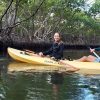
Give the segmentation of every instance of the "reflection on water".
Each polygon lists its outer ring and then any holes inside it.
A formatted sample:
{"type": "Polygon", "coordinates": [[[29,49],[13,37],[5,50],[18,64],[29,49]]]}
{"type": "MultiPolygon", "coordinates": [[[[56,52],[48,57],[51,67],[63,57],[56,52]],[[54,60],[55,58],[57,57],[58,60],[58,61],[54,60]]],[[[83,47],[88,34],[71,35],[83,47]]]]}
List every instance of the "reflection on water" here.
{"type": "Polygon", "coordinates": [[[51,73],[50,75],[49,73],[47,79],[48,83],[52,85],[52,96],[54,100],[59,100],[59,98],[60,88],[63,83],[64,77],[62,73],[51,73]]]}
{"type": "Polygon", "coordinates": [[[100,96],[100,80],[88,77],[83,76],[76,74],[66,74],[66,75],[59,73],[24,73],[17,73],[15,74],[9,75],[9,74],[5,77],[2,76],[0,82],[0,98],[2,98],[2,100],[99,100],[100,96]]]}
{"type": "MultiPolygon", "coordinates": [[[[8,58],[8,61],[6,60],[1,61],[0,64],[0,100],[100,100],[100,75],[95,75],[87,76],[79,74],[71,73],[66,73],[48,72],[17,72],[9,73],[8,71],[8,67],[7,67],[11,61],[10,62],[8,58]]],[[[66,54],[69,54],[67,51],[66,54]]],[[[79,57],[78,55],[77,57],[79,57]]],[[[74,59],[74,56],[73,57],[74,59]]]]}

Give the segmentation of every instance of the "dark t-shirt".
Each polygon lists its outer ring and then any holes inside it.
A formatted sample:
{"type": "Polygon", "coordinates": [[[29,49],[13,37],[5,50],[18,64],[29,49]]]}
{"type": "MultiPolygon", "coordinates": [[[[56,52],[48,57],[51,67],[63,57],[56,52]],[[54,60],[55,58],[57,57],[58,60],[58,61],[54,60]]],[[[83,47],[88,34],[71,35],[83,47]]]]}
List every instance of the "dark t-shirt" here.
{"type": "Polygon", "coordinates": [[[49,55],[56,58],[57,59],[61,59],[63,56],[64,47],[64,43],[62,42],[60,43],[53,43],[52,46],[48,51],[42,53],[45,55],[49,55]]]}

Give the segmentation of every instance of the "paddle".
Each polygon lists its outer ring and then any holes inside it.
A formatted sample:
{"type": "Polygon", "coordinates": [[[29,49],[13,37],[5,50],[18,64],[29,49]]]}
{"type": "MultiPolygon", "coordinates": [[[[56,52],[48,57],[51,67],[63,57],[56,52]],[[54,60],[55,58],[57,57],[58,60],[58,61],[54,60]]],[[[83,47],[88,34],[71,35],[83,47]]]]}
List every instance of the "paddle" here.
{"type": "MultiPolygon", "coordinates": [[[[96,57],[100,59],[100,57],[94,50],[93,53],[96,57]]],[[[91,48],[90,47],[90,49],[91,49],[91,48]]]]}

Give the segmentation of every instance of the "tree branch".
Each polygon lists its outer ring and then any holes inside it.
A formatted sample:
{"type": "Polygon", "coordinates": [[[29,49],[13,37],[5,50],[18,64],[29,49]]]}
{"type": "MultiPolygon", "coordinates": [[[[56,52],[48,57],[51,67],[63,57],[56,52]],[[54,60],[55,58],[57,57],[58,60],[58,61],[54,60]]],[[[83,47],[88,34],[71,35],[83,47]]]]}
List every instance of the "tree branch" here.
{"type": "Polygon", "coordinates": [[[1,15],[0,21],[2,21],[2,19],[5,15],[9,9],[13,2],[13,0],[11,0],[10,4],[9,5],[2,16],[1,15]]]}

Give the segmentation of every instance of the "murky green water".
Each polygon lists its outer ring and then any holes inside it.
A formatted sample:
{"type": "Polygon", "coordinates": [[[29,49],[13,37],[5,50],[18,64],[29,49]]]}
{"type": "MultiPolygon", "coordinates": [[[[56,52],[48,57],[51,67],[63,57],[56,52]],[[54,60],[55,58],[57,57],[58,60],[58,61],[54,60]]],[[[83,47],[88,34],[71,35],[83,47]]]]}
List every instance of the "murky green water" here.
{"type": "MultiPolygon", "coordinates": [[[[11,73],[8,71],[8,67],[7,67],[11,61],[6,57],[3,57],[3,60],[0,61],[0,100],[100,100],[100,75],[96,75],[86,76],[81,74],[69,73],[62,73],[52,72],[54,73],[48,72],[15,72],[11,73]]],[[[66,52],[65,53],[65,57],[70,56],[73,58],[81,57],[82,55],[86,55],[89,53],[86,51],[70,51],[66,52]]]]}

